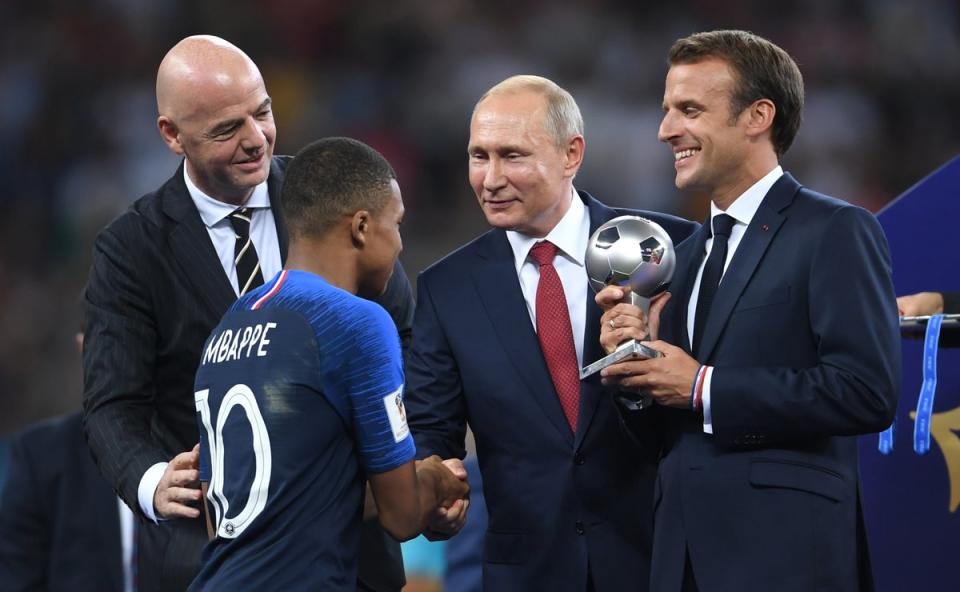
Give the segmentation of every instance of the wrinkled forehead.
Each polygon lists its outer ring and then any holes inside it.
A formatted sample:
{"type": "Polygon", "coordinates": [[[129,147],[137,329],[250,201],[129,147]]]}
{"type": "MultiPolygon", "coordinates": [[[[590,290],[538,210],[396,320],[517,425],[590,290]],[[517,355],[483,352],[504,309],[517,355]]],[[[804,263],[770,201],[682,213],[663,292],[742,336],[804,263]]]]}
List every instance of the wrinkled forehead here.
{"type": "Polygon", "coordinates": [[[232,117],[255,112],[269,104],[269,97],[259,73],[254,71],[234,74],[220,72],[206,79],[194,81],[190,84],[185,84],[175,101],[179,105],[177,110],[183,120],[190,121],[232,117]]]}
{"type": "Polygon", "coordinates": [[[524,137],[534,135],[546,134],[546,118],[547,112],[546,103],[542,95],[531,92],[520,91],[493,95],[488,97],[478,104],[471,120],[471,143],[514,137],[524,137]]]}
{"type": "Polygon", "coordinates": [[[256,65],[244,54],[234,48],[223,48],[209,43],[193,42],[179,45],[165,57],[159,68],[156,85],[158,108],[161,114],[180,119],[194,115],[198,111],[218,110],[228,105],[244,102],[257,92],[265,94],[262,77],[256,65]]]}

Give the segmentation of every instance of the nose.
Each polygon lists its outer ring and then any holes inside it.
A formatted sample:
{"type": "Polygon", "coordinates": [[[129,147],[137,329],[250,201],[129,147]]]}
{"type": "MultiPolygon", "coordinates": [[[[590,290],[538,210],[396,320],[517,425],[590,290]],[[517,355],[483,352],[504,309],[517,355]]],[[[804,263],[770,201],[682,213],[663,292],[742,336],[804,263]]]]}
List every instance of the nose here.
{"type": "Polygon", "coordinates": [[[487,163],[483,183],[484,189],[490,192],[494,192],[506,185],[506,179],[503,173],[502,164],[499,158],[494,156],[490,158],[487,163]]]}
{"type": "Polygon", "coordinates": [[[669,110],[665,112],[658,130],[658,140],[661,142],[668,142],[673,138],[677,137],[679,134],[676,116],[672,110],[669,110]]]}
{"type": "Polygon", "coordinates": [[[266,135],[256,119],[252,118],[248,118],[244,125],[241,137],[241,145],[245,151],[254,153],[261,149],[266,142],[266,135]]]}

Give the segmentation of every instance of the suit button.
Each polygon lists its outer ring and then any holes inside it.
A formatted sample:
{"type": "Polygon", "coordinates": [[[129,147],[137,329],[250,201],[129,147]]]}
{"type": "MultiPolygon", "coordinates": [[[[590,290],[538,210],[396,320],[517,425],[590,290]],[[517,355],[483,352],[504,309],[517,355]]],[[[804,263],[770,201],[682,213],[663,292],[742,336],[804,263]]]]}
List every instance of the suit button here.
{"type": "Polygon", "coordinates": [[[575,524],[575,529],[577,534],[582,536],[585,532],[585,527],[583,523],[579,521],[578,520],[575,524]]]}
{"type": "Polygon", "coordinates": [[[577,453],[575,456],[574,460],[576,465],[581,465],[585,464],[585,456],[581,453],[577,453]]]}

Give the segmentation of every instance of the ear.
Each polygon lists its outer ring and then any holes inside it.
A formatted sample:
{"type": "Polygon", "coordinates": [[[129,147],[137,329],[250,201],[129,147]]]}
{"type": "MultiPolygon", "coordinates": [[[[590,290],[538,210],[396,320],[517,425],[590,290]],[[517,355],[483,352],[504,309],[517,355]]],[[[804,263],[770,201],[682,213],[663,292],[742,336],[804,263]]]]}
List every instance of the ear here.
{"type": "Polygon", "coordinates": [[[184,151],[179,138],[179,130],[175,123],[166,116],[162,115],[158,117],[157,124],[161,137],[171,150],[178,155],[183,155],[184,151]]]}
{"type": "Polygon", "coordinates": [[[775,118],[776,108],[773,102],[768,99],[759,99],[749,106],[746,111],[745,115],[747,119],[747,135],[755,138],[767,133],[771,130],[775,118]]]}
{"type": "Polygon", "coordinates": [[[361,250],[365,245],[367,238],[371,223],[370,212],[366,210],[358,210],[351,219],[351,238],[355,247],[361,250]]]}
{"type": "Polygon", "coordinates": [[[567,177],[574,177],[577,173],[583,161],[585,148],[585,140],[581,135],[577,135],[569,140],[565,148],[565,160],[564,172],[567,177]]]}

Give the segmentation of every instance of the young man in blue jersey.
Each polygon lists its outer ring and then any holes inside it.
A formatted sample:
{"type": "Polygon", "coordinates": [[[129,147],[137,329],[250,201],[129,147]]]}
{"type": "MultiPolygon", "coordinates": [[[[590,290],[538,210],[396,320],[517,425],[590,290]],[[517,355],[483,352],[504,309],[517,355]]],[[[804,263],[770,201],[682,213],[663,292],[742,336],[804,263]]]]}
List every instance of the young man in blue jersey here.
{"type": "Polygon", "coordinates": [[[379,153],[358,141],[334,137],[310,144],[289,164],[282,193],[282,209],[291,237],[285,269],[267,283],[237,300],[206,342],[195,383],[197,416],[201,437],[201,482],[210,509],[211,540],[191,590],[272,589],[355,590],[358,546],[365,482],[369,481],[383,527],[398,540],[412,538],[443,514],[437,509],[464,504],[469,487],[436,457],[417,462],[403,407],[404,378],[399,338],[389,315],[378,305],[362,298],[383,292],[402,246],[399,229],[404,209],[394,170],[379,153]]]}

